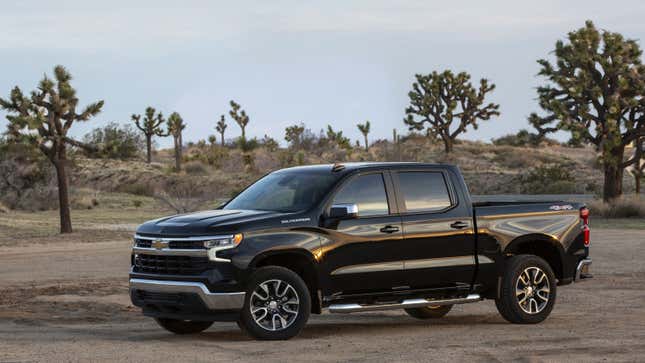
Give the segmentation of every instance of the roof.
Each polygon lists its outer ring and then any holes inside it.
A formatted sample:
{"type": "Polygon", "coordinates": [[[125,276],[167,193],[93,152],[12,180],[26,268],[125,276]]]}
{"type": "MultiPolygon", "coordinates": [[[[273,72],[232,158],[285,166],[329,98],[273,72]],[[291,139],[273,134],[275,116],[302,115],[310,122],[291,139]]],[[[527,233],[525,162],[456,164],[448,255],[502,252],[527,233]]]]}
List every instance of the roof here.
{"type": "Polygon", "coordinates": [[[324,164],[309,165],[299,166],[282,169],[280,170],[303,171],[316,171],[320,172],[327,171],[331,171],[336,166],[337,171],[342,170],[346,172],[357,170],[377,168],[383,168],[399,166],[418,167],[442,167],[453,166],[448,164],[439,164],[415,162],[348,162],[346,163],[324,164]]]}

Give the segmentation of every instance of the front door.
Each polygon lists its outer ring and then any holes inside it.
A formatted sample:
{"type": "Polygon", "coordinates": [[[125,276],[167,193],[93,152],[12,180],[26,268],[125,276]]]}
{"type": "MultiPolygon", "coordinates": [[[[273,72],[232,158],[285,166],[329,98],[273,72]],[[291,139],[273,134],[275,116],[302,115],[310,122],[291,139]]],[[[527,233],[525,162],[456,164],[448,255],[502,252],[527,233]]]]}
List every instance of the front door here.
{"type": "Polygon", "coordinates": [[[331,293],[344,295],[366,293],[378,291],[388,291],[405,284],[405,275],[402,255],[399,249],[402,239],[401,218],[394,213],[396,206],[392,192],[392,184],[387,173],[371,172],[351,176],[340,187],[333,197],[331,204],[357,204],[359,217],[337,221],[326,227],[330,239],[323,244],[324,256],[324,265],[331,282],[331,293]]]}
{"type": "Polygon", "coordinates": [[[399,170],[393,173],[393,180],[396,187],[402,221],[404,242],[400,245],[406,256],[404,264],[408,283],[412,289],[425,288],[450,288],[457,287],[470,288],[476,269],[474,231],[470,205],[466,205],[464,196],[460,197],[454,187],[452,176],[449,171],[442,169],[421,169],[419,170],[399,170]]]}

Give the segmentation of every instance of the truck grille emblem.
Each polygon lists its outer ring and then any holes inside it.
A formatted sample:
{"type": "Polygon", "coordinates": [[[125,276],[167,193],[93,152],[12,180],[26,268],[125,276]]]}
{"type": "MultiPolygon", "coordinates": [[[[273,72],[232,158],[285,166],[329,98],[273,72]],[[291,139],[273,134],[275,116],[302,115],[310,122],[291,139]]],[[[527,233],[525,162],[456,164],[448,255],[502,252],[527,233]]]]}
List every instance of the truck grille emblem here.
{"type": "Polygon", "coordinates": [[[155,240],[151,243],[151,247],[155,249],[160,250],[168,247],[168,242],[167,242],[160,240],[155,240]]]}

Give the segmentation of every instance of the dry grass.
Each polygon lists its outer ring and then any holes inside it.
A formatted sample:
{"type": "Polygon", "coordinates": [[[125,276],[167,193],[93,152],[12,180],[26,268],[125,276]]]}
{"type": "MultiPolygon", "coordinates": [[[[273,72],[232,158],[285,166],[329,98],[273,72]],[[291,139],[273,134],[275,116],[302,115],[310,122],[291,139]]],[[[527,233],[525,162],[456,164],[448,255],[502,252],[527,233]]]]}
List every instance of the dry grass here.
{"type": "Polygon", "coordinates": [[[642,199],[636,196],[630,198],[626,196],[610,203],[606,203],[600,200],[594,201],[588,204],[588,207],[592,216],[597,215],[606,218],[639,218],[645,226],[645,199],[642,199]]]}

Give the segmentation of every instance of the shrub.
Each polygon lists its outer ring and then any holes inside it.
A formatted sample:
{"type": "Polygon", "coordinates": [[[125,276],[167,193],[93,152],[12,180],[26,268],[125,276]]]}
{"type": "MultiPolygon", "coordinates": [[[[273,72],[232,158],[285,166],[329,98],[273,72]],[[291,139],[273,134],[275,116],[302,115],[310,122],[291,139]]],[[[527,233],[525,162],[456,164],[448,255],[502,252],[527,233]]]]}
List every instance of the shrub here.
{"type": "Polygon", "coordinates": [[[576,187],[575,179],[569,171],[567,166],[563,164],[553,164],[536,167],[531,169],[526,173],[520,175],[519,180],[521,192],[528,194],[561,194],[576,193],[576,187]]]}
{"type": "Polygon", "coordinates": [[[133,200],[133,204],[135,208],[138,208],[142,206],[143,202],[140,200],[133,200]]]}
{"type": "Polygon", "coordinates": [[[94,198],[87,196],[79,196],[77,197],[73,197],[71,201],[71,207],[72,209],[81,210],[87,209],[88,210],[98,205],[98,201],[94,198]]]}
{"type": "Polygon", "coordinates": [[[85,152],[89,157],[102,158],[123,159],[132,158],[138,156],[140,150],[145,149],[145,141],[141,134],[128,125],[122,126],[113,122],[102,128],[97,128],[84,136],[84,142],[97,146],[98,150],[93,152],[85,152]]]}
{"type": "Polygon", "coordinates": [[[267,135],[264,135],[264,137],[260,142],[260,144],[264,147],[270,152],[276,152],[279,147],[279,145],[277,141],[273,138],[267,135]]]}
{"type": "Polygon", "coordinates": [[[595,216],[595,215],[607,218],[629,218],[638,217],[645,218],[645,200],[635,199],[628,199],[624,197],[608,203],[603,202],[602,200],[598,200],[588,203],[588,207],[592,215],[595,216]]]}
{"type": "Polygon", "coordinates": [[[54,209],[58,207],[58,203],[55,173],[51,164],[35,149],[29,145],[19,144],[12,144],[0,142],[0,202],[12,209],[21,209],[33,211],[54,209]]]}
{"type": "Polygon", "coordinates": [[[512,146],[535,146],[540,143],[539,136],[528,131],[522,128],[518,133],[505,135],[501,137],[492,140],[493,144],[499,146],[503,145],[512,146]]]}
{"type": "Polygon", "coordinates": [[[125,184],[122,184],[117,187],[116,191],[135,195],[144,196],[153,196],[154,192],[153,188],[147,183],[129,183],[125,184]]]}
{"type": "Polygon", "coordinates": [[[184,168],[184,169],[187,174],[194,175],[204,175],[208,174],[208,172],[205,165],[200,161],[192,161],[185,163],[184,168]]]}

